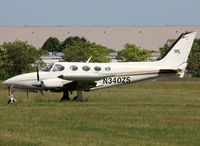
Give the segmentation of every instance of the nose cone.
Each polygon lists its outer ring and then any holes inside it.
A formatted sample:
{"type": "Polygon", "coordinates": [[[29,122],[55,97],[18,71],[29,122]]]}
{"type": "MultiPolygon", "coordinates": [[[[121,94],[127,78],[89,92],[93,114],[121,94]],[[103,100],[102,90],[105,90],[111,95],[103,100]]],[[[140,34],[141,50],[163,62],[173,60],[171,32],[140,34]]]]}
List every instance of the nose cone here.
{"type": "Polygon", "coordinates": [[[19,75],[17,76],[15,76],[8,79],[3,82],[3,84],[8,85],[6,86],[10,86],[16,84],[19,80],[19,75]]]}
{"type": "Polygon", "coordinates": [[[12,85],[17,87],[18,86],[22,86],[28,82],[34,80],[32,81],[36,81],[37,79],[37,77],[36,72],[32,72],[34,73],[27,73],[15,76],[4,81],[3,84],[7,85],[8,86],[12,86],[12,85]]]}
{"type": "Polygon", "coordinates": [[[8,86],[12,85],[12,80],[10,79],[8,79],[4,81],[3,80],[3,84],[4,84],[8,86]]]}

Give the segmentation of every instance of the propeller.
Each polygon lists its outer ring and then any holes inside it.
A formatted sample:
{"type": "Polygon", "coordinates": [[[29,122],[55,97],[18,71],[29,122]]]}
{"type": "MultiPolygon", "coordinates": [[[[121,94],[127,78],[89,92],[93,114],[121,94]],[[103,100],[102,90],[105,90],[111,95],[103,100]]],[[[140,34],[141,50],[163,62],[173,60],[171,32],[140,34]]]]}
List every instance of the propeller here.
{"type": "Polygon", "coordinates": [[[42,96],[44,95],[42,89],[43,81],[40,81],[39,72],[39,66],[38,63],[36,67],[37,77],[37,81],[33,83],[33,86],[38,87],[40,92],[42,96]]]}

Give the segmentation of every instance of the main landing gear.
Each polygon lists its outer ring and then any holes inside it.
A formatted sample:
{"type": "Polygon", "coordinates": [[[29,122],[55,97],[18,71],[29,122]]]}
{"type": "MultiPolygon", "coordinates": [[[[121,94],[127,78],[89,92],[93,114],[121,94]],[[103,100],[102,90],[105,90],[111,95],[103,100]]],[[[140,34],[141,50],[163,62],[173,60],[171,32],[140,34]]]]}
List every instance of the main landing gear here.
{"type": "MultiPolygon", "coordinates": [[[[81,89],[77,89],[77,97],[76,95],[73,99],[73,101],[83,101],[82,92],[82,90],[81,89]]],[[[60,101],[69,101],[70,100],[69,96],[69,92],[70,91],[66,90],[63,92],[63,96],[60,101]]]]}
{"type": "Polygon", "coordinates": [[[60,101],[69,101],[70,100],[69,96],[69,92],[70,91],[66,90],[63,92],[63,96],[60,101]]]}
{"type": "Polygon", "coordinates": [[[8,104],[16,102],[16,100],[13,95],[12,92],[12,86],[10,86],[9,88],[8,86],[9,96],[8,104]]]}

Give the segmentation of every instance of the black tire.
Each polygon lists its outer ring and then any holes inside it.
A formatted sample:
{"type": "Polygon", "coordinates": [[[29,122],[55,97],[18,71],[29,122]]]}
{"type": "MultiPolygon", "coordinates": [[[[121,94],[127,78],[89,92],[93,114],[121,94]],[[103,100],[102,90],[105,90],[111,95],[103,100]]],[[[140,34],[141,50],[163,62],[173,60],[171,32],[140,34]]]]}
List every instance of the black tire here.
{"type": "Polygon", "coordinates": [[[8,104],[12,103],[11,102],[11,98],[9,101],[8,99],[8,104]]]}

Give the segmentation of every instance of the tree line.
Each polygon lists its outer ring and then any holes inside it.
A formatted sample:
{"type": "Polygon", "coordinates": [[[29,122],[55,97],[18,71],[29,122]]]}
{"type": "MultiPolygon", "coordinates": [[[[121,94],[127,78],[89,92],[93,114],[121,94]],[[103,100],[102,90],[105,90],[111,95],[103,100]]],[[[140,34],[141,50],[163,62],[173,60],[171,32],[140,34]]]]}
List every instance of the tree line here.
{"type": "Polygon", "coordinates": [[[108,54],[115,51],[106,47],[105,46],[90,42],[83,37],[74,36],[76,37],[74,37],[69,37],[62,42],[61,42],[55,37],[49,37],[46,41],[42,47],[42,50],[50,52],[63,52],[64,54],[63,58],[65,61],[72,62],[84,62],[88,60],[88,58],[92,56],[91,62],[110,62],[111,60],[108,54]]]}
{"type": "MultiPolygon", "coordinates": [[[[88,60],[88,58],[92,56],[91,62],[110,62],[111,60],[108,53],[115,52],[115,50],[105,47],[107,46],[100,45],[90,41],[83,37],[74,36],[76,37],[69,37],[65,39],[62,43],[58,38],[54,37],[49,37],[44,43],[42,47],[38,49],[31,45],[26,42],[21,41],[17,40],[13,42],[4,42],[0,47],[0,79],[5,79],[21,73],[30,72],[37,70],[33,65],[37,62],[43,63],[40,57],[49,53],[47,52],[63,52],[64,56],[63,57],[64,61],[73,62],[84,62],[88,60]]],[[[134,44],[127,43],[122,50],[118,52],[117,58],[124,62],[137,61],[145,61],[152,57],[152,52],[146,49],[142,49],[134,44]]],[[[189,58],[188,62],[188,66],[187,70],[194,76],[200,77],[200,39],[195,39],[189,58]]],[[[161,52],[161,56],[166,52],[174,40],[170,39],[162,46],[164,47],[159,48],[161,52]]]]}
{"type": "MultiPolygon", "coordinates": [[[[74,62],[86,61],[91,55],[92,57],[91,62],[110,62],[111,60],[109,56],[109,53],[113,52],[117,52],[115,50],[107,48],[107,47],[93,43],[87,40],[83,37],[79,37],[75,36],[76,37],[70,37],[65,40],[61,42],[55,37],[49,37],[46,41],[42,47],[42,50],[50,51],[51,52],[61,52],[65,53],[63,58],[65,61],[74,62]]],[[[126,62],[131,61],[145,61],[150,57],[152,56],[152,52],[146,49],[142,49],[136,45],[127,43],[126,45],[125,43],[124,49],[118,52],[117,60],[118,59],[119,59],[126,62]]]]}

